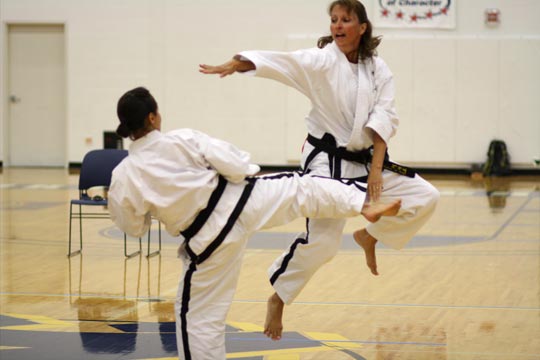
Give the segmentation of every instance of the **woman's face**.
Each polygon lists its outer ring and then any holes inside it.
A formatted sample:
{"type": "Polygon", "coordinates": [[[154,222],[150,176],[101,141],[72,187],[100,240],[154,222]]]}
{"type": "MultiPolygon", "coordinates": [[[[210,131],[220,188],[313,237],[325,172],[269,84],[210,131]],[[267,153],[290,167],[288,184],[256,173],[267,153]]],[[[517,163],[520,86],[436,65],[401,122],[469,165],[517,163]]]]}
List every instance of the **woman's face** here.
{"type": "Polygon", "coordinates": [[[348,12],[347,9],[339,5],[335,5],[331,10],[330,17],[331,15],[331,23],[330,28],[331,34],[336,44],[343,53],[347,55],[357,51],[359,46],[360,40],[367,27],[366,23],[361,24],[355,12],[348,12]]]}

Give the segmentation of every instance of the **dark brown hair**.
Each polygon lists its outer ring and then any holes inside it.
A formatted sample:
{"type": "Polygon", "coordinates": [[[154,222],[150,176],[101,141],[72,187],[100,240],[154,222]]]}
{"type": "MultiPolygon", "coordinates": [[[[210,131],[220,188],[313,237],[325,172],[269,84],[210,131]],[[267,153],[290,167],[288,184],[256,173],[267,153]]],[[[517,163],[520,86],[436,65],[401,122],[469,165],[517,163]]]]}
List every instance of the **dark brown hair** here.
{"type": "MultiPolygon", "coordinates": [[[[377,46],[381,43],[381,36],[375,37],[372,36],[372,25],[367,16],[366,10],[363,4],[357,0],[335,0],[329,5],[328,12],[330,14],[335,6],[340,6],[346,9],[350,13],[355,13],[359,20],[360,24],[365,23],[367,24],[366,30],[362,36],[358,47],[359,57],[362,61],[375,55],[377,46]]],[[[330,35],[319,38],[317,45],[319,48],[323,48],[330,43],[334,41],[331,35],[330,35]]]]}
{"type": "Polygon", "coordinates": [[[143,87],[138,87],[125,93],[119,100],[117,106],[117,115],[120,121],[120,124],[116,131],[118,135],[124,138],[131,137],[132,135],[146,126],[145,121],[150,113],[156,114],[158,107],[157,102],[147,89],[143,87]]]}

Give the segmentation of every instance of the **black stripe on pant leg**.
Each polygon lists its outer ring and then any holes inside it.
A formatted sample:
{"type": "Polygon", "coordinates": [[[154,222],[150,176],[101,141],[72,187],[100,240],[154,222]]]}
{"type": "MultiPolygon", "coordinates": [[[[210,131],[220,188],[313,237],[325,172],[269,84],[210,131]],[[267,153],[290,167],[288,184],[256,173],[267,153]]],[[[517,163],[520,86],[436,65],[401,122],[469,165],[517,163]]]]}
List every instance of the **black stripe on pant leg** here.
{"type": "Polygon", "coordinates": [[[199,212],[192,224],[181,233],[187,241],[188,241],[197,234],[206,222],[215,208],[224,192],[227,185],[227,181],[224,177],[220,175],[218,181],[218,185],[213,191],[211,195],[205,208],[199,212]]]}
{"type": "Polygon", "coordinates": [[[271,285],[274,285],[275,281],[279,278],[279,276],[285,272],[290,261],[293,257],[295,251],[299,244],[308,244],[309,234],[309,227],[308,229],[309,221],[309,217],[306,220],[306,235],[305,239],[301,238],[297,238],[293,243],[290,248],[288,254],[285,256],[281,265],[274,273],[271,277],[270,280],[271,285]]]}
{"type": "Polygon", "coordinates": [[[260,179],[265,180],[269,180],[280,179],[284,177],[292,177],[296,174],[300,177],[309,176],[307,177],[318,178],[333,180],[339,182],[348,186],[353,186],[362,191],[365,192],[368,190],[364,187],[357,183],[367,183],[368,176],[365,176],[353,178],[334,178],[326,176],[320,175],[314,175],[306,173],[280,173],[280,174],[273,175],[261,177],[260,179]]]}
{"type": "Polygon", "coordinates": [[[295,174],[299,176],[303,176],[304,172],[298,172],[294,171],[292,172],[284,172],[275,174],[258,176],[256,179],[261,180],[275,180],[285,178],[290,178],[294,177],[295,174]]]}
{"type": "Polygon", "coordinates": [[[215,250],[220,246],[234,226],[249,198],[255,185],[257,178],[249,179],[236,205],[228,219],[226,224],[216,238],[210,244],[197,258],[197,263],[199,264],[208,259],[215,250]]]}
{"type": "Polygon", "coordinates": [[[367,176],[362,176],[364,177],[350,178],[344,178],[340,179],[341,182],[349,186],[353,186],[362,191],[363,192],[367,192],[367,189],[358,183],[367,183],[367,176]]]}
{"type": "MultiPolygon", "coordinates": [[[[189,305],[191,288],[191,281],[193,273],[196,271],[196,264],[192,261],[188,270],[185,275],[184,280],[184,284],[182,296],[182,302],[180,314],[183,349],[185,360],[192,360],[191,353],[189,347],[189,340],[187,328],[187,314],[189,309],[189,305]]],[[[180,349],[177,350],[180,351],[180,349]]]]}

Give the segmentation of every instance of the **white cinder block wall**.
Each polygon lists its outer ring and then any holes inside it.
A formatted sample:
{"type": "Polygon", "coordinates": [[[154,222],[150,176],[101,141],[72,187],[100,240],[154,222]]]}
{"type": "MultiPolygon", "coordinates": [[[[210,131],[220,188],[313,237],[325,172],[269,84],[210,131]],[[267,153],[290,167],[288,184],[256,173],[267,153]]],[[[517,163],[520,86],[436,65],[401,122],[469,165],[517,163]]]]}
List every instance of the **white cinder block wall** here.
{"type": "MultiPolygon", "coordinates": [[[[192,127],[230,141],[251,152],[255,162],[266,165],[284,165],[298,162],[300,150],[305,133],[303,118],[310,104],[295,92],[271,81],[236,75],[225,79],[200,75],[198,71],[198,63],[220,64],[242,49],[264,49],[287,50],[314,46],[317,37],[328,32],[327,0],[1,0],[0,5],[2,108],[7,105],[6,65],[6,25],[17,23],[65,23],[67,95],[67,163],[78,163],[89,149],[101,145],[102,131],[116,128],[115,106],[117,99],[124,91],[139,85],[147,86],[158,100],[164,121],[164,130],[182,127],[192,127]],[[88,137],[93,138],[93,145],[85,145],[88,137]]],[[[454,30],[402,29],[375,29],[375,33],[384,37],[379,52],[393,70],[397,87],[397,106],[401,121],[400,130],[390,145],[391,153],[396,160],[430,166],[451,166],[483,162],[489,141],[496,137],[507,141],[513,164],[530,164],[533,157],[540,155],[540,0],[460,0],[457,6],[457,26],[454,30]],[[484,10],[494,7],[501,11],[501,24],[494,28],[484,25],[484,10]]],[[[0,113],[0,139],[5,143],[7,114],[4,109],[0,113]]],[[[4,144],[0,148],[0,160],[6,160],[6,150],[4,144]]],[[[376,0],[363,0],[369,11],[376,0]]]]}

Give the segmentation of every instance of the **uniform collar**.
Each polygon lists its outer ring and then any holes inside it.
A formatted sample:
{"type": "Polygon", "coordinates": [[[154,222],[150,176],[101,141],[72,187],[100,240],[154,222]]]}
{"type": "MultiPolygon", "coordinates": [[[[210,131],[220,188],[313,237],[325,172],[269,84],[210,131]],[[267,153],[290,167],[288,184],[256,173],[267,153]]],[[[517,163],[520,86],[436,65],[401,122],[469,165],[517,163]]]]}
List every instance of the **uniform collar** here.
{"type": "Polygon", "coordinates": [[[153,130],[142,137],[132,142],[129,147],[129,151],[130,153],[139,151],[137,150],[143,148],[147,145],[151,143],[162,137],[164,135],[158,130],[153,130]]]}
{"type": "Polygon", "coordinates": [[[327,48],[333,52],[342,60],[344,60],[348,62],[348,60],[346,56],[339,48],[335,42],[336,41],[333,41],[324,48],[327,48]]]}

